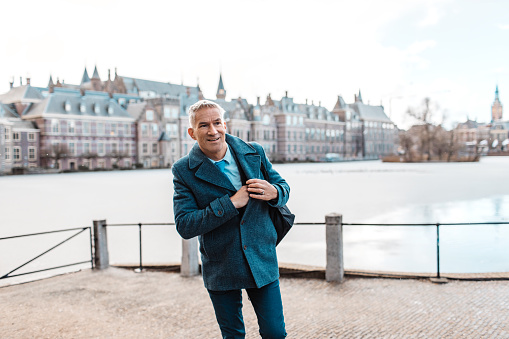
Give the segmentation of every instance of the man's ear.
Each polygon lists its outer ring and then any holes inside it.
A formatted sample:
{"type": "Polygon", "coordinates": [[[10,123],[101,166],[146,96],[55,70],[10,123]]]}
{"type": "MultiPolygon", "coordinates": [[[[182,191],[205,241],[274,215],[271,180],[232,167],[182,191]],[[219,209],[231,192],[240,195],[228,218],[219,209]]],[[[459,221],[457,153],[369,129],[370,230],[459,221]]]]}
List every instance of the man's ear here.
{"type": "Polygon", "coordinates": [[[196,140],[195,136],[194,135],[194,129],[192,128],[188,128],[188,133],[191,138],[195,140],[196,140]]]}

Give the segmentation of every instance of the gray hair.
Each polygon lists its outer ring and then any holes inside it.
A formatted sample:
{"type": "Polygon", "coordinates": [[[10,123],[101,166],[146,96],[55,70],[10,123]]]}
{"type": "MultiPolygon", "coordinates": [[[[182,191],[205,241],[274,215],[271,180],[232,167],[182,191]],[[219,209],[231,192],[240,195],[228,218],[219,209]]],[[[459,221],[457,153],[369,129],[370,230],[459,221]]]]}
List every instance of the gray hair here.
{"type": "Polygon", "coordinates": [[[202,109],[207,108],[215,108],[219,110],[221,116],[221,120],[224,121],[224,116],[225,110],[218,104],[212,101],[206,100],[201,100],[190,106],[188,110],[189,120],[189,124],[191,128],[194,128],[195,122],[195,117],[197,112],[202,109]]]}

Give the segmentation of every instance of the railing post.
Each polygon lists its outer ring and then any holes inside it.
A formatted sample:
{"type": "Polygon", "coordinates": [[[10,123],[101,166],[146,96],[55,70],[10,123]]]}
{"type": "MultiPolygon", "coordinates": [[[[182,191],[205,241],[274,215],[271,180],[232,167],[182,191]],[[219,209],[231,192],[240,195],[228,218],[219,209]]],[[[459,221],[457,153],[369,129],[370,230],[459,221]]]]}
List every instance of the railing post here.
{"type": "Polygon", "coordinates": [[[194,276],[199,274],[198,251],[198,241],[197,236],[193,238],[188,240],[182,238],[182,248],[181,271],[181,276],[185,277],[189,277],[194,276]]]}
{"type": "Polygon", "coordinates": [[[98,269],[105,269],[109,267],[109,257],[107,239],[106,220],[93,220],[94,234],[94,267],[98,269]]]}
{"type": "Polygon", "coordinates": [[[342,215],[336,213],[332,213],[325,216],[326,230],[326,250],[327,254],[326,259],[326,281],[331,282],[343,282],[344,276],[343,249],[342,215]]]}

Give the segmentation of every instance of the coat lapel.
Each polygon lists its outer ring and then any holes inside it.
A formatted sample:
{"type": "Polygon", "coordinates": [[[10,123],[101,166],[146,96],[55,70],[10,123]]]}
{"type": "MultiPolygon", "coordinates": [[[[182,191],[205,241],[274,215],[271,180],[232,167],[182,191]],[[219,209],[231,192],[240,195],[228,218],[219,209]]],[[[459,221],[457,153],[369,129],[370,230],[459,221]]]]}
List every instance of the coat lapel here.
{"type": "Polygon", "coordinates": [[[238,161],[238,165],[241,167],[245,174],[247,180],[252,179],[258,178],[262,178],[260,170],[261,166],[261,157],[252,146],[238,138],[232,136],[227,134],[226,136],[226,140],[229,145],[231,149],[235,154],[238,161]]]}
{"type": "Polygon", "coordinates": [[[197,169],[195,173],[195,176],[200,179],[210,183],[214,185],[222,187],[235,192],[236,190],[235,188],[225,174],[221,173],[221,172],[203,153],[200,149],[197,142],[193,147],[189,155],[189,166],[191,170],[197,169]]]}

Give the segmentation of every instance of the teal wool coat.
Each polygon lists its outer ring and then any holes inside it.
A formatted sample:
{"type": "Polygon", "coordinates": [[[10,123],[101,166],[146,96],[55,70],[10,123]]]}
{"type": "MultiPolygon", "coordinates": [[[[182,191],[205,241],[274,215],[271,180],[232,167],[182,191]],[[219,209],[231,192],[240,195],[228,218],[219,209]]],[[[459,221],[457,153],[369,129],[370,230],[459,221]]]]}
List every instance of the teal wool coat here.
{"type": "MultiPolygon", "coordinates": [[[[276,232],[268,213],[269,202],[250,198],[243,214],[233,206],[230,197],[237,192],[226,176],[206,157],[196,143],[189,154],[176,162],[172,167],[174,188],[173,198],[176,229],[184,239],[199,237],[204,285],[207,289],[218,291],[262,287],[276,280],[279,276],[276,248],[276,232]]],[[[282,206],[287,203],[290,191],[289,185],[273,168],[262,147],[255,143],[247,143],[236,137],[226,134],[226,139],[231,151],[235,153],[237,164],[243,171],[248,179],[263,179],[261,168],[262,160],[269,176],[269,181],[278,189],[278,198],[269,203],[273,206],[282,206]]]]}

